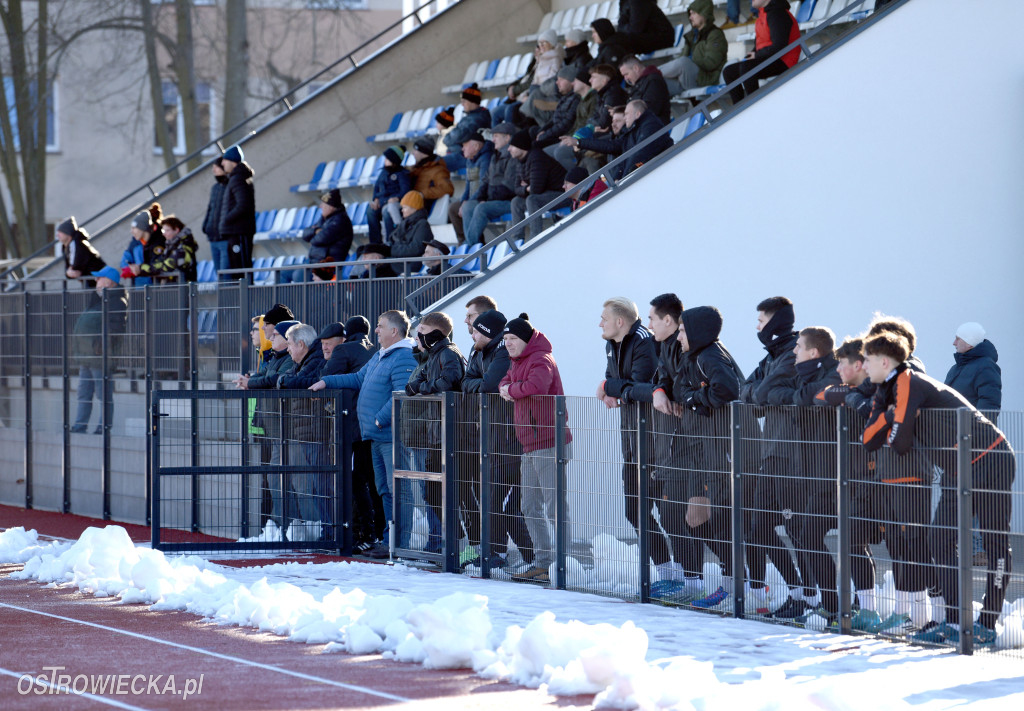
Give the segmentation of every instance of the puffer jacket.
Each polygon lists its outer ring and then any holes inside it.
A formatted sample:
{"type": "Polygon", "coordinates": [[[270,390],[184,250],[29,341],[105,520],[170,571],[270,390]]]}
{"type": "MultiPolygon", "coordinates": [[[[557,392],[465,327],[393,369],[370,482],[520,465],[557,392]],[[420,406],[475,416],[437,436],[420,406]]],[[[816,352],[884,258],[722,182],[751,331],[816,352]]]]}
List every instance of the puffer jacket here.
{"type": "Polygon", "coordinates": [[[353,240],[353,228],[347,212],[344,208],[340,208],[326,218],[321,217],[317,224],[305,230],[301,236],[303,240],[310,243],[308,256],[309,262],[313,264],[327,260],[334,261],[342,261],[348,256],[353,240]]]}
{"type": "MultiPolygon", "coordinates": [[[[519,357],[511,359],[511,366],[499,385],[508,387],[508,392],[514,401],[513,418],[517,437],[526,453],[555,447],[555,398],[549,396],[565,394],[550,343],[543,333],[536,330],[519,357]]],[[[565,429],[565,444],[573,441],[567,423],[565,429]]]]}
{"type": "Polygon", "coordinates": [[[210,242],[224,241],[225,237],[220,236],[219,227],[222,201],[226,184],[228,180],[227,176],[219,176],[211,187],[207,211],[202,226],[202,230],[210,242]]]}
{"type": "Polygon", "coordinates": [[[705,25],[699,30],[693,29],[684,36],[685,46],[683,55],[690,58],[699,69],[697,80],[697,86],[711,86],[719,83],[722,70],[727,60],[728,43],[723,31],[714,24],[714,9],[712,0],[695,0],[688,7],[688,12],[694,12],[705,18],[705,25]]]}
{"type": "Polygon", "coordinates": [[[576,113],[580,100],[580,96],[570,89],[569,93],[561,96],[549,121],[542,125],[536,135],[534,142],[534,147],[541,148],[557,143],[560,137],[571,134],[576,118],[576,113]]]}
{"type": "Polygon", "coordinates": [[[454,186],[451,180],[449,170],[444,160],[435,155],[425,157],[416,163],[410,170],[413,182],[413,189],[423,194],[425,200],[436,200],[443,195],[454,196],[454,186]]]}
{"type": "Polygon", "coordinates": [[[153,277],[173,277],[176,272],[180,272],[182,278],[178,281],[189,282],[197,281],[197,266],[196,253],[199,248],[190,228],[184,227],[173,240],[165,244],[162,254],[156,257],[152,263],[145,263],[141,265],[140,276],[153,277]]]}
{"type": "Polygon", "coordinates": [[[554,78],[559,70],[564,66],[565,60],[565,53],[564,48],[560,45],[555,45],[553,48],[541,54],[536,60],[533,72],[532,81],[533,85],[539,85],[550,79],[554,78]]]}
{"type": "MultiPolygon", "coordinates": [[[[664,128],[665,124],[648,110],[635,120],[632,126],[624,129],[618,137],[579,139],[579,149],[617,156],[628,152],[664,128]]],[[[633,155],[628,164],[619,168],[616,178],[620,179],[637,168],[671,147],[673,143],[670,135],[666,132],[633,155]]]]}
{"type": "MultiPolygon", "coordinates": [[[[388,237],[391,244],[391,257],[396,258],[420,257],[424,254],[426,244],[433,238],[431,229],[427,220],[428,216],[426,210],[417,210],[400,222],[388,237]]],[[[418,263],[414,263],[409,267],[414,270],[420,269],[418,263]]]]}
{"type": "Polygon", "coordinates": [[[482,202],[487,201],[510,201],[515,195],[516,178],[519,164],[509,153],[506,148],[496,152],[490,163],[486,174],[481,181],[480,187],[472,199],[482,202]]]}
{"type": "Polygon", "coordinates": [[[354,389],[359,391],[357,399],[357,414],[363,439],[377,441],[388,442],[392,441],[392,392],[403,390],[416,366],[416,362],[412,352],[413,340],[406,338],[385,349],[378,350],[360,370],[354,373],[326,376],[322,378],[327,387],[354,389]]]}
{"type": "Polygon", "coordinates": [[[253,182],[254,170],[245,162],[240,162],[229,176],[222,199],[219,233],[223,239],[230,235],[254,235],[256,230],[254,184],[253,182]]]}
{"type": "Polygon", "coordinates": [[[473,159],[466,162],[466,184],[461,199],[464,203],[479,191],[482,181],[487,174],[491,163],[496,157],[494,145],[491,141],[485,141],[481,148],[473,159]]]}
{"type": "MultiPolygon", "coordinates": [[[[321,373],[321,379],[325,376],[353,373],[357,372],[373,355],[373,347],[366,335],[360,333],[347,338],[345,342],[335,347],[330,359],[326,361],[321,373]]],[[[358,419],[356,415],[356,392],[347,388],[343,393],[342,402],[344,410],[350,414],[344,415],[344,427],[349,443],[361,440],[361,436],[358,419]]]]}
{"type": "Polygon", "coordinates": [[[461,390],[461,384],[465,374],[465,360],[458,348],[449,338],[444,338],[432,345],[426,353],[425,366],[407,382],[405,390],[408,395],[433,394],[461,390]]]}
{"type": "Polygon", "coordinates": [[[993,411],[1001,409],[1001,368],[997,365],[998,355],[996,348],[989,340],[985,339],[965,353],[954,353],[955,363],[946,375],[945,384],[956,390],[978,409],[984,411],[993,411]]]}
{"type": "Polygon", "coordinates": [[[448,146],[450,151],[453,151],[475,133],[491,127],[491,113],[481,105],[476,108],[465,113],[461,119],[443,139],[443,143],[448,146]]]}

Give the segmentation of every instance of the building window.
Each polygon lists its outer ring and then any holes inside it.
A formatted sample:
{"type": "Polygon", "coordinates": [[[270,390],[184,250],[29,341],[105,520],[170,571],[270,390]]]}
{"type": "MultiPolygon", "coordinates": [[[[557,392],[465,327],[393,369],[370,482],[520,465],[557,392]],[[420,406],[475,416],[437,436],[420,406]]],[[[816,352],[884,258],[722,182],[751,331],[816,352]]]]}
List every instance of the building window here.
{"type": "MultiPolygon", "coordinates": [[[[184,155],[186,151],[186,146],[184,122],[181,120],[182,108],[181,98],[174,82],[165,79],[162,83],[162,90],[164,118],[173,143],[173,150],[176,155],[184,155]]],[[[196,99],[198,108],[199,130],[199,140],[204,143],[218,138],[214,131],[214,123],[212,114],[211,87],[207,82],[196,82],[196,99]]],[[[154,148],[157,153],[161,152],[158,138],[154,132],[154,148]]]]}
{"type": "MultiPolygon", "coordinates": [[[[54,152],[59,150],[56,116],[57,104],[57,87],[55,83],[51,82],[46,104],[46,151],[54,152]]],[[[20,151],[20,144],[15,96],[15,90],[13,78],[9,77],[3,77],[5,96],[9,110],[9,114],[15,149],[20,151]]],[[[35,93],[35,86],[33,83],[30,87],[33,97],[35,93]]]]}
{"type": "Polygon", "coordinates": [[[306,8],[312,10],[368,10],[368,0],[306,0],[306,8]]]}

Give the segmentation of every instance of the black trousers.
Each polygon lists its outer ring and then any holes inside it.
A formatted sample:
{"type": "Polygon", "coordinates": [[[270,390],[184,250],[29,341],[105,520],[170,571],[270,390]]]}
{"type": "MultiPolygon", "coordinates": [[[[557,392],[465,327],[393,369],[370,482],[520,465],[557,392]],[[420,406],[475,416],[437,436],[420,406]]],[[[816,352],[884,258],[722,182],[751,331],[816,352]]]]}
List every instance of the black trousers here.
{"type": "MultiPolygon", "coordinates": [[[[730,90],[730,94],[733,105],[737,104],[747,96],[756,92],[759,87],[759,80],[780,75],[789,67],[780,59],[773,62],[738,86],[730,90]]],[[[723,78],[726,84],[730,84],[744,74],[757,66],[761,60],[751,59],[728,65],[723,68],[723,78]]]]}
{"type": "MultiPolygon", "coordinates": [[[[229,267],[232,269],[243,269],[252,268],[253,264],[253,235],[227,235],[226,239],[228,246],[229,267]]],[[[251,283],[251,274],[249,280],[251,283]]]]}
{"type": "Polygon", "coordinates": [[[492,555],[506,550],[510,538],[519,551],[524,561],[529,562],[533,560],[533,543],[521,512],[520,456],[513,454],[491,454],[490,459],[492,465],[490,489],[490,543],[492,555]]]}
{"type": "Polygon", "coordinates": [[[803,479],[802,483],[807,497],[800,513],[795,513],[796,524],[792,532],[793,542],[799,554],[805,587],[815,582],[821,593],[823,607],[834,614],[838,612],[837,576],[834,559],[825,542],[827,533],[838,525],[836,506],[836,482],[823,479],[803,479]]]}
{"type": "Polygon", "coordinates": [[[855,590],[872,590],[876,583],[875,565],[871,555],[870,545],[880,543],[883,539],[883,517],[881,509],[881,503],[875,495],[879,485],[872,482],[862,481],[853,481],[850,488],[851,521],[850,525],[851,543],[851,575],[855,590]]]}
{"type": "Polygon", "coordinates": [[[657,500],[659,513],[666,531],[670,536],[674,533],[666,522],[666,513],[662,506],[668,503],[662,498],[659,486],[654,480],[649,480],[648,489],[648,501],[645,512],[640,512],[639,489],[640,467],[632,450],[627,454],[624,446],[624,461],[622,473],[625,498],[625,512],[627,519],[639,535],[640,515],[646,515],[649,533],[649,555],[657,565],[671,560],[667,542],[653,512],[653,503],[657,500]]]}
{"type": "MultiPolygon", "coordinates": [[[[757,588],[765,586],[766,570],[766,558],[770,559],[789,587],[801,587],[803,583],[789,550],[778,536],[775,526],[784,525],[790,538],[794,539],[795,524],[792,512],[800,512],[807,501],[803,480],[790,475],[790,460],[777,457],[769,457],[762,462],[762,470],[753,482],[752,496],[746,493],[745,510],[747,517],[747,568],[751,587],[757,588]]],[[[745,483],[745,492],[750,492],[750,477],[745,483]]]]}

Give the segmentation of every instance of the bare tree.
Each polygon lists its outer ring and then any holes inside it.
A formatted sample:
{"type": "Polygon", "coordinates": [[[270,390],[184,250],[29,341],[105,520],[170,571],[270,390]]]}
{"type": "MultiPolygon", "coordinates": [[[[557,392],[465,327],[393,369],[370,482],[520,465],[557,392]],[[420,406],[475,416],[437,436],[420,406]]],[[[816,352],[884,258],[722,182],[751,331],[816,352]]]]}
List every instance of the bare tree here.
{"type": "MultiPolygon", "coordinates": [[[[248,114],[246,107],[248,88],[249,47],[246,17],[247,13],[246,0],[226,0],[226,33],[225,80],[223,122],[223,132],[227,133],[231,128],[245,119],[248,114]]],[[[235,140],[230,135],[227,140],[235,140]]]]}

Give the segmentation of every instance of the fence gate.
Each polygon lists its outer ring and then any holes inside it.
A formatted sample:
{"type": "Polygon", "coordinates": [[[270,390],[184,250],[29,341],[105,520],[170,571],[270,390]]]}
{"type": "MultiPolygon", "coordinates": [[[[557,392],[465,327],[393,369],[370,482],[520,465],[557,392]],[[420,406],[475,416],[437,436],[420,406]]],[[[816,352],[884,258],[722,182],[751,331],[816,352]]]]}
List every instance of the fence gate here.
{"type": "Polygon", "coordinates": [[[274,390],[157,390],[152,393],[151,428],[152,547],[170,552],[266,552],[286,550],[326,550],[348,555],[352,550],[351,444],[345,439],[342,391],[274,390]]]}

